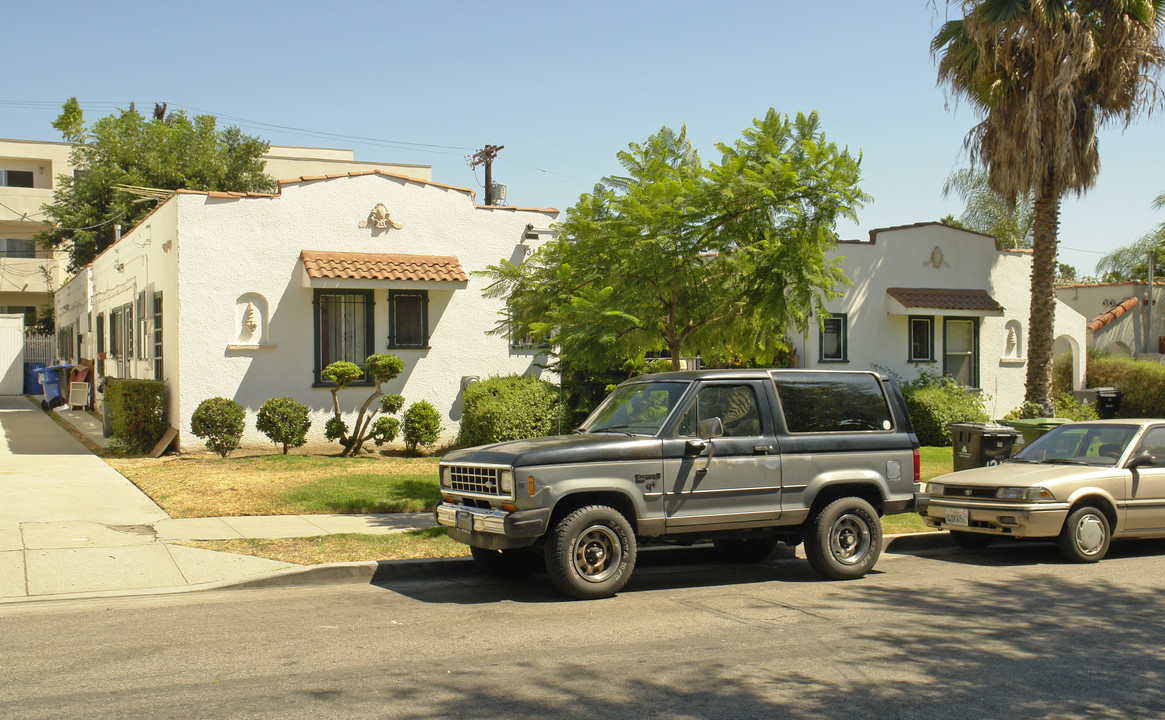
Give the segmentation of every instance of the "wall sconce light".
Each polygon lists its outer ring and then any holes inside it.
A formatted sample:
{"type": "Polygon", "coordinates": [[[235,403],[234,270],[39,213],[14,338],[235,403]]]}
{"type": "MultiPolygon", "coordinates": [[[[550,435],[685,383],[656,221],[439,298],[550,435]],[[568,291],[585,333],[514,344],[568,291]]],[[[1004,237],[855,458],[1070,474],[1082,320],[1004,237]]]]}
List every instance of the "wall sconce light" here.
{"type": "Polygon", "coordinates": [[[558,231],[550,228],[536,228],[531,224],[527,224],[523,233],[522,238],[523,243],[528,240],[536,240],[541,235],[548,235],[552,237],[557,237],[558,231]]]}
{"type": "Polygon", "coordinates": [[[119,262],[115,262],[113,266],[116,271],[120,272],[124,272],[124,263],[119,262]]]}

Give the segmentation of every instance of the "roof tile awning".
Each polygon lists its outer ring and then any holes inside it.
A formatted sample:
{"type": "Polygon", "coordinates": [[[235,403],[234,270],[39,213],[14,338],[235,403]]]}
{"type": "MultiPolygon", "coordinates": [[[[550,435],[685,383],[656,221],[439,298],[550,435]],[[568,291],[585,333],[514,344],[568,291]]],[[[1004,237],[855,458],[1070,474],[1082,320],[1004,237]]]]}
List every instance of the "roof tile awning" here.
{"type": "Polygon", "coordinates": [[[945,314],[984,315],[1002,315],[1005,309],[983,289],[913,288],[887,288],[887,294],[890,298],[891,314],[915,314],[926,311],[941,311],[945,314]]]}
{"type": "Polygon", "coordinates": [[[304,250],[300,252],[308,286],[328,286],[371,287],[397,283],[413,284],[422,283],[455,284],[464,288],[469,279],[456,257],[398,254],[310,251],[304,250]]]}

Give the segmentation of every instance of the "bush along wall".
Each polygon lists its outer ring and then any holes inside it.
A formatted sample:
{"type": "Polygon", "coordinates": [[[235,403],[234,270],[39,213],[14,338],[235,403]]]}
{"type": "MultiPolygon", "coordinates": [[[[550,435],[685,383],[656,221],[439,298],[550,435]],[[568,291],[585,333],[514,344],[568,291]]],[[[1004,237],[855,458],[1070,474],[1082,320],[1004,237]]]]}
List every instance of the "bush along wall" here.
{"type": "Polygon", "coordinates": [[[104,400],[106,411],[111,413],[111,440],[122,450],[131,454],[144,454],[149,452],[163,436],[168,428],[168,398],[164,382],[155,380],[109,378],[105,383],[104,400]]]}
{"type": "Polygon", "coordinates": [[[1086,373],[1086,386],[1091,388],[1098,387],[1115,387],[1121,394],[1118,417],[1160,417],[1165,414],[1165,365],[1126,357],[1110,357],[1089,355],[1086,373]]]}
{"type": "Polygon", "coordinates": [[[566,433],[566,407],[559,388],[548,382],[532,377],[512,375],[491,378],[469,386],[464,393],[464,408],[460,429],[459,444],[469,446],[566,433]]]}
{"type": "Polygon", "coordinates": [[[948,427],[951,423],[964,422],[983,422],[989,419],[984,409],[981,396],[973,390],[962,386],[949,377],[939,377],[922,372],[919,379],[903,385],[903,392],[912,424],[921,444],[925,446],[951,446],[952,440],[948,427]]]}

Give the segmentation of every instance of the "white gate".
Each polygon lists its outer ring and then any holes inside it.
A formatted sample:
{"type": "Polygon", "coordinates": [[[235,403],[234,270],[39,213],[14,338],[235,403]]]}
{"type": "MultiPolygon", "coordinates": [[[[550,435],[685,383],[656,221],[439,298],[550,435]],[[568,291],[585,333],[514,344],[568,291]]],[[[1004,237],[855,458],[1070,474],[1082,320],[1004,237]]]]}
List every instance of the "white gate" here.
{"type": "Polygon", "coordinates": [[[57,340],[55,334],[27,335],[24,339],[24,363],[42,363],[47,366],[56,364],[57,355],[56,344],[57,340]]]}
{"type": "Polygon", "coordinates": [[[0,315],[0,395],[19,395],[23,393],[24,365],[23,353],[24,347],[24,315],[0,315]]]}

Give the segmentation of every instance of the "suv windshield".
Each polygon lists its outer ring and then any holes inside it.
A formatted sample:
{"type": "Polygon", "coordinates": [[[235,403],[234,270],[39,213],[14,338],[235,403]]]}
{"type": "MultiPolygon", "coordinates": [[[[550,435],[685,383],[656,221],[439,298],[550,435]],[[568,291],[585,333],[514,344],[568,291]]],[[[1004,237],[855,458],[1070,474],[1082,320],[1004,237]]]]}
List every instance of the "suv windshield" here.
{"type": "Polygon", "coordinates": [[[1115,465],[1123,454],[1138,428],[1133,425],[1070,423],[1054,428],[1038,438],[1018,453],[1015,458],[1021,461],[1051,463],[1083,463],[1097,465],[1115,465]]]}
{"type": "Polygon", "coordinates": [[[690,385],[686,382],[647,382],[623,385],[615,389],[586,420],[580,427],[581,431],[590,433],[603,432],[625,432],[629,434],[655,435],[690,385]]]}

